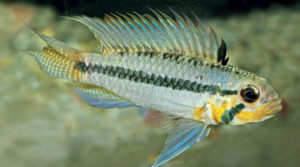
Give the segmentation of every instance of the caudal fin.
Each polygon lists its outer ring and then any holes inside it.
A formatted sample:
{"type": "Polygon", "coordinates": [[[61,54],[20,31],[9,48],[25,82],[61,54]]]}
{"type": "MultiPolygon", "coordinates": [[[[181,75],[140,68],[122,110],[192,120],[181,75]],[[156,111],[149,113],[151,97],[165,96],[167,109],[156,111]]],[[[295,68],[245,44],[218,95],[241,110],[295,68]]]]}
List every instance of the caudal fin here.
{"type": "Polygon", "coordinates": [[[76,68],[75,68],[77,63],[79,59],[79,54],[80,52],[64,43],[51,38],[41,34],[36,33],[41,39],[47,43],[47,46],[41,51],[37,52],[29,51],[25,51],[29,54],[35,57],[35,58],[39,64],[41,69],[46,73],[51,76],[56,78],[77,80],[79,79],[80,71],[76,68]]]}

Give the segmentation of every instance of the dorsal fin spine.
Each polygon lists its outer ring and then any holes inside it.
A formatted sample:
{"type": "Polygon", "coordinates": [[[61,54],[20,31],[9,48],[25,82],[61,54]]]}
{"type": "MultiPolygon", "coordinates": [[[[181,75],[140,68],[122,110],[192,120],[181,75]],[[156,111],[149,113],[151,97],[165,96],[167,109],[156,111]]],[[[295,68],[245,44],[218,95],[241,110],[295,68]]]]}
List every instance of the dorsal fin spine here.
{"type": "MultiPolygon", "coordinates": [[[[145,40],[141,40],[143,39],[139,40],[142,42],[142,52],[143,52],[147,49],[144,47],[148,47],[149,48],[148,42],[146,41],[151,41],[151,36],[142,21],[135,16],[135,15],[128,13],[128,14],[139,28],[143,30],[143,33],[141,33],[145,40]]],[[[140,29],[139,32],[141,32],[140,29]]]]}
{"type": "MultiPolygon", "coordinates": [[[[160,36],[169,35],[162,30],[163,27],[158,26],[160,25],[155,18],[150,15],[146,14],[145,17],[155,26],[158,31],[159,29],[159,34],[156,34],[154,28],[151,28],[153,33],[151,33],[155,36],[157,36],[160,35],[160,36]]],[[[157,19],[161,19],[159,17],[159,14],[155,13],[154,14],[159,18],[157,19]]],[[[156,43],[152,40],[154,39],[150,40],[154,43],[156,43]]],[[[159,47],[155,44],[158,49],[159,47]]],[[[167,41],[166,39],[163,40],[167,41]]],[[[161,46],[161,41],[160,44],[161,46]]],[[[168,42],[164,42],[167,43],[168,43],[168,42]]],[[[165,45],[164,47],[166,48],[165,45]]],[[[168,32],[167,30],[166,32],[168,32]]],[[[168,41],[170,42],[172,41],[168,41]]]]}
{"type": "MultiPolygon", "coordinates": [[[[164,20],[163,17],[161,15],[156,12],[157,11],[152,10],[152,11],[156,16],[162,24],[164,27],[166,31],[165,31],[170,39],[171,39],[176,36],[175,35],[174,33],[173,35],[173,31],[171,31],[167,25],[168,23],[167,24],[167,19],[165,18],[164,20]]],[[[179,48],[180,48],[179,44],[177,40],[172,40],[168,42],[172,43],[173,48],[173,52],[176,52],[180,50],[179,48]]],[[[149,16],[151,15],[146,15],[149,16]]]]}
{"type": "Polygon", "coordinates": [[[218,45],[216,34],[213,28],[211,26],[210,29],[210,47],[211,53],[210,58],[211,56],[211,61],[213,61],[214,55],[217,55],[218,45]]]}
{"type": "Polygon", "coordinates": [[[107,43],[106,40],[98,38],[102,35],[97,31],[101,31],[105,36],[105,38],[109,38],[108,37],[105,32],[104,34],[102,28],[98,26],[98,22],[97,24],[94,22],[90,21],[87,17],[83,16],[84,17],[75,17],[74,20],[79,22],[88,26],[88,27],[94,34],[98,42],[99,41],[103,46],[104,44],[104,49],[106,52],[108,48],[109,48],[107,43]]]}
{"type": "MultiPolygon", "coordinates": [[[[148,47],[144,49],[147,49],[151,48],[153,50],[156,50],[150,46],[155,46],[156,44],[152,39],[152,35],[155,33],[153,29],[150,25],[150,22],[143,16],[135,12],[134,13],[136,16],[134,18],[136,22],[142,21],[140,22],[144,23],[139,26],[141,26],[146,30],[148,39],[148,42],[145,41],[145,43],[147,46],[148,47]],[[151,45],[148,44],[151,43],[151,45]],[[136,17],[137,16],[139,17],[136,17]]],[[[158,48],[157,45],[156,47],[158,48]]]]}
{"type": "MultiPolygon", "coordinates": [[[[190,31],[187,31],[187,27],[188,27],[185,20],[177,13],[174,10],[170,9],[171,11],[174,15],[180,26],[181,31],[185,33],[182,33],[184,37],[185,41],[184,43],[186,43],[183,45],[187,45],[187,48],[190,52],[191,50],[193,54],[194,50],[194,47],[193,49],[191,45],[192,40],[191,42],[191,36],[190,31]]],[[[190,55],[193,56],[195,55],[190,55]]],[[[186,50],[185,52],[187,52],[186,50]]]]}
{"type": "Polygon", "coordinates": [[[113,32],[110,28],[111,24],[110,25],[109,19],[105,18],[104,20],[98,20],[101,24],[103,27],[105,32],[106,30],[107,34],[112,34],[107,38],[111,38],[109,40],[110,42],[108,43],[112,46],[112,50],[115,51],[119,49],[119,45],[118,43],[115,47],[112,43],[114,42],[112,41],[117,41],[118,36],[117,35],[113,35],[112,36],[113,32]]]}
{"type": "Polygon", "coordinates": [[[134,40],[136,45],[135,46],[134,50],[132,51],[135,52],[141,48],[140,46],[139,37],[137,35],[137,30],[135,26],[133,24],[131,19],[125,15],[123,14],[118,14],[123,18],[124,18],[125,21],[123,22],[126,23],[127,21],[128,31],[129,32],[131,33],[133,38],[130,40],[134,40]]]}
{"type": "MultiPolygon", "coordinates": [[[[177,32],[177,34],[173,34],[173,37],[175,37],[175,40],[178,44],[178,48],[183,48],[184,44],[182,41],[184,40],[178,40],[180,39],[184,39],[183,35],[182,34],[178,29],[177,26],[178,28],[178,24],[169,16],[159,11],[160,13],[166,20],[173,29],[173,30],[177,32]],[[179,36],[181,37],[178,37],[179,36]]],[[[186,54],[181,50],[183,49],[179,49],[181,54],[186,54]]]]}
{"type": "Polygon", "coordinates": [[[203,54],[202,50],[202,46],[201,41],[199,38],[199,35],[197,31],[194,30],[196,29],[195,26],[190,19],[186,16],[184,16],[187,22],[187,24],[191,33],[192,33],[191,35],[193,43],[192,41],[192,45],[193,44],[192,48],[194,48],[194,55],[197,56],[201,56],[203,54]],[[199,55],[197,53],[197,49],[200,52],[199,55]]]}
{"type": "Polygon", "coordinates": [[[146,42],[145,40],[145,43],[147,46],[148,47],[144,49],[150,49],[155,50],[155,48],[153,47],[159,48],[155,45],[157,44],[152,40],[152,36],[154,32],[152,27],[151,27],[149,22],[144,16],[137,14],[139,13],[134,12],[135,15],[139,17],[136,17],[134,18],[137,23],[139,20],[144,24],[139,25],[142,26],[144,26],[142,27],[146,30],[147,34],[147,37],[148,41],[146,42]],[[150,46],[149,44],[150,42],[150,46]]]}
{"type": "Polygon", "coordinates": [[[112,17],[108,15],[107,15],[105,19],[105,20],[109,26],[112,30],[112,32],[119,34],[117,35],[113,35],[114,39],[112,40],[117,40],[118,42],[117,46],[117,50],[115,51],[120,52],[121,50],[125,50],[126,45],[128,45],[125,39],[123,40],[121,40],[119,36],[121,35],[119,35],[120,33],[120,29],[115,26],[115,21],[114,23],[113,17],[112,17]]]}
{"type": "MultiPolygon", "coordinates": [[[[109,42],[111,39],[110,34],[109,36],[107,30],[103,29],[106,27],[104,26],[103,28],[103,23],[102,23],[97,19],[96,18],[94,24],[93,22],[93,27],[91,28],[96,29],[96,33],[97,31],[98,33],[99,34],[97,38],[102,41],[106,51],[111,50],[109,51],[113,50],[113,47],[112,47],[110,42],[109,42]],[[101,33],[98,32],[99,30],[101,33]],[[99,39],[100,38],[102,39],[99,39]]],[[[87,22],[91,22],[89,18],[85,17],[84,16],[84,20],[87,22]]]]}
{"type": "Polygon", "coordinates": [[[206,58],[208,57],[207,50],[208,52],[209,41],[207,41],[209,38],[207,34],[207,32],[205,28],[199,18],[194,14],[195,19],[197,20],[198,24],[196,27],[198,31],[203,38],[201,38],[201,42],[203,45],[202,44],[203,48],[203,57],[206,58]]]}
{"type": "MultiPolygon", "coordinates": [[[[158,29],[161,34],[161,36],[166,37],[166,38],[163,39],[167,42],[164,42],[169,44],[169,46],[165,48],[172,48],[174,52],[176,51],[173,49],[176,49],[178,48],[178,45],[175,40],[175,43],[174,40],[170,40],[166,39],[167,38],[171,39],[174,35],[170,33],[172,33],[172,31],[170,31],[168,27],[165,19],[163,19],[163,17],[154,10],[152,9],[150,9],[155,15],[158,18],[156,19],[150,15],[146,14],[145,17],[147,17],[153,24],[154,22],[155,27],[158,29]],[[160,23],[158,21],[159,19],[160,23]],[[173,48],[171,47],[172,45],[173,47],[173,48]]],[[[155,33],[156,32],[152,33],[155,34],[155,33]]]]}
{"type": "MultiPolygon", "coordinates": [[[[120,16],[116,16],[118,15],[114,16],[119,20],[120,20],[120,22],[124,27],[125,25],[126,30],[127,28],[127,33],[131,34],[131,38],[133,35],[133,31],[131,31],[130,27],[131,26],[127,24],[129,23],[126,23],[122,17],[119,17],[122,15],[120,14],[119,13],[120,16]]],[[[129,42],[128,47],[129,47],[131,51],[133,51],[137,50],[137,47],[132,45],[131,46],[129,42]]],[[[131,39],[129,40],[137,40],[135,39],[129,38],[131,39]]]]}
{"type": "MultiPolygon", "coordinates": [[[[123,33],[124,34],[126,34],[126,33],[122,27],[121,29],[121,25],[119,25],[117,21],[117,17],[114,13],[112,16],[108,15],[107,16],[107,17],[111,18],[112,21],[117,28],[118,29],[118,33],[121,34],[117,36],[119,36],[123,33]],[[112,17],[113,16],[115,17],[112,17]]],[[[126,35],[127,37],[126,39],[122,40],[120,39],[119,41],[123,43],[124,46],[122,48],[127,51],[128,51],[130,43],[128,35],[126,35]]]]}
{"type": "Polygon", "coordinates": [[[121,15],[126,21],[130,23],[131,24],[129,24],[134,31],[133,30],[134,34],[134,38],[135,36],[134,40],[136,41],[136,45],[137,49],[136,48],[135,52],[142,50],[143,46],[141,44],[142,39],[141,38],[138,34],[142,34],[138,32],[140,32],[140,31],[137,27],[134,21],[129,17],[123,14],[121,14],[121,15]]]}
{"type": "MultiPolygon", "coordinates": [[[[149,28],[152,30],[152,34],[155,36],[158,36],[165,37],[166,34],[162,28],[164,28],[161,25],[153,16],[147,14],[143,16],[149,20],[149,22],[151,22],[152,23],[154,27],[151,27],[149,24],[149,28]],[[155,31],[154,26],[159,32],[159,34],[155,33],[155,31]]],[[[162,49],[169,48],[165,46],[164,45],[169,42],[164,37],[163,41],[160,37],[159,46],[156,45],[157,49],[159,49],[161,45],[162,46],[165,47],[162,49]]],[[[153,13],[158,17],[159,17],[159,14],[156,12],[153,13]]],[[[151,39],[152,43],[154,43],[156,42],[152,40],[154,39],[151,39]]]]}
{"type": "Polygon", "coordinates": [[[130,43],[130,36],[128,36],[124,28],[121,28],[122,25],[126,28],[127,31],[129,29],[127,25],[125,24],[122,23],[124,23],[121,17],[117,16],[116,14],[112,14],[113,17],[111,18],[114,18],[113,23],[117,26],[119,31],[118,32],[120,35],[117,36],[119,36],[122,34],[125,34],[127,38],[122,40],[118,37],[120,42],[122,42],[124,46],[123,47],[124,50],[126,51],[133,50],[133,48],[131,48],[130,43]],[[118,22],[118,21],[122,24],[121,26],[118,22]]]}
{"type": "Polygon", "coordinates": [[[111,35],[107,35],[108,37],[104,39],[109,41],[107,41],[107,42],[110,48],[110,50],[115,52],[116,50],[116,46],[113,45],[114,41],[114,36],[110,29],[108,28],[107,23],[104,22],[104,20],[96,19],[97,24],[101,26],[102,27],[102,31],[104,31],[104,33],[109,34],[111,35]]]}
{"type": "Polygon", "coordinates": [[[147,31],[143,25],[143,22],[136,17],[135,15],[128,13],[128,14],[131,18],[133,22],[138,26],[136,27],[139,27],[138,31],[141,35],[142,34],[143,37],[138,39],[140,40],[141,44],[142,42],[141,51],[144,52],[146,51],[146,45],[148,45],[148,40],[149,42],[151,40],[151,36],[148,35],[148,29],[147,31]],[[145,39],[147,40],[142,40],[145,39]]]}

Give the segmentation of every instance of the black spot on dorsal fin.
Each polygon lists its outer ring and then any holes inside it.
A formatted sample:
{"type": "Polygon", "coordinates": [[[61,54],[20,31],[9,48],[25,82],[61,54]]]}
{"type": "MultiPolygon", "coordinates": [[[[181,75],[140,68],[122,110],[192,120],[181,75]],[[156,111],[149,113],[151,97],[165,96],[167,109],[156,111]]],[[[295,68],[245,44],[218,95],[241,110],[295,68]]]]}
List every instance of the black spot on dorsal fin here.
{"type": "Polygon", "coordinates": [[[229,57],[226,58],[226,53],[227,49],[226,44],[222,38],[221,44],[218,50],[217,61],[222,65],[224,66],[228,63],[229,57]]]}

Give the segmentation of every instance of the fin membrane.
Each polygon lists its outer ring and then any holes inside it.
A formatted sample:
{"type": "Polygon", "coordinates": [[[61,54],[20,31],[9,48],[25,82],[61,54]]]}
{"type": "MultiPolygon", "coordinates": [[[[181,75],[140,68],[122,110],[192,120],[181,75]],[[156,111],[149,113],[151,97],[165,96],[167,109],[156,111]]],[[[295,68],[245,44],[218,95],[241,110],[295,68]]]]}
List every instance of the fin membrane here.
{"type": "Polygon", "coordinates": [[[222,64],[218,58],[218,49],[219,47],[216,35],[213,29],[211,27],[209,33],[200,21],[196,15],[195,17],[194,22],[186,16],[178,13],[171,9],[169,10],[173,13],[174,18],[160,11],[149,9],[153,12],[154,17],[148,14],[141,15],[135,12],[126,14],[117,14],[105,15],[104,19],[85,17],[87,16],[65,17],[67,18],[82,23],[93,32],[99,44],[103,49],[103,53],[130,52],[149,52],[172,53],[193,57],[197,57],[205,61],[220,64],[222,64]]]}
{"type": "Polygon", "coordinates": [[[47,42],[48,48],[52,48],[51,49],[59,54],[63,55],[67,57],[72,57],[70,56],[74,54],[79,51],[66,44],[62,42],[49,37],[42,34],[37,33],[35,31],[35,34],[37,34],[46,44],[47,42]]]}
{"type": "Polygon", "coordinates": [[[67,83],[67,85],[71,87],[81,98],[83,100],[89,104],[93,106],[107,108],[121,108],[126,107],[137,106],[135,105],[125,101],[111,92],[107,90],[97,86],[88,84],[76,83],[67,83]]]}
{"type": "Polygon", "coordinates": [[[157,167],[170,160],[177,156],[184,151],[190,148],[196,143],[205,139],[208,135],[210,130],[207,126],[195,121],[186,119],[184,119],[177,122],[179,125],[176,124],[177,126],[171,130],[169,135],[166,141],[165,146],[163,150],[157,160],[153,165],[152,167],[157,167]]]}

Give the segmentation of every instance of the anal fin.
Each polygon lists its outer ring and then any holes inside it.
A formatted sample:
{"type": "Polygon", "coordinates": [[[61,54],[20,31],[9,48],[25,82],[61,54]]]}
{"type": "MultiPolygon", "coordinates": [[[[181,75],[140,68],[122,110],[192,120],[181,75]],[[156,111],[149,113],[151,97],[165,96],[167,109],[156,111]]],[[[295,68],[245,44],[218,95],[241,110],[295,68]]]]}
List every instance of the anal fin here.
{"type": "Polygon", "coordinates": [[[71,83],[67,83],[81,98],[83,100],[89,104],[93,106],[107,108],[122,108],[126,107],[137,106],[135,105],[130,103],[121,98],[109,91],[101,87],[89,84],[86,84],[74,82],[69,82],[71,83]]]}
{"type": "Polygon", "coordinates": [[[157,167],[170,160],[182,153],[184,151],[192,147],[194,144],[203,140],[208,136],[210,129],[211,128],[207,128],[207,125],[192,120],[186,119],[181,119],[176,123],[176,127],[171,130],[165,144],[164,148],[160,154],[157,160],[152,166],[153,167],[157,167]]]}

